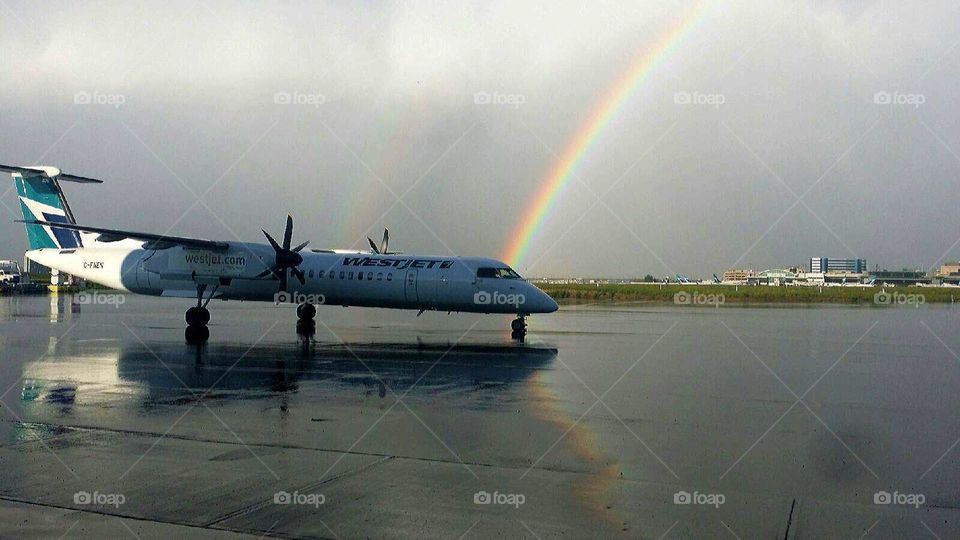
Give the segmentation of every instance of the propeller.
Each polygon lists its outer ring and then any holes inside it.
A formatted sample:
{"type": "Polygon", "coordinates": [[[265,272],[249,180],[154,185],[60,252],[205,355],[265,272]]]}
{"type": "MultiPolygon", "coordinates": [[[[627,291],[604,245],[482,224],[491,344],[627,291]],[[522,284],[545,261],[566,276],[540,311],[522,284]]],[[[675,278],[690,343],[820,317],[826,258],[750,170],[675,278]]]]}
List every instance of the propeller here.
{"type": "Polygon", "coordinates": [[[385,228],[382,240],[379,248],[376,243],[372,239],[368,237],[368,242],[371,248],[374,253],[379,254],[387,255],[392,254],[388,251],[389,237],[389,231],[385,228]]]}
{"type": "Polygon", "coordinates": [[[300,281],[301,285],[305,284],[305,277],[303,272],[297,268],[303,259],[299,252],[308,245],[310,241],[306,241],[291,249],[291,243],[293,231],[293,218],[288,214],[283,237],[283,244],[281,245],[268,233],[262,229],[263,233],[275,251],[275,260],[273,265],[256,277],[262,278],[272,274],[280,283],[280,291],[287,291],[287,269],[300,281]]]}

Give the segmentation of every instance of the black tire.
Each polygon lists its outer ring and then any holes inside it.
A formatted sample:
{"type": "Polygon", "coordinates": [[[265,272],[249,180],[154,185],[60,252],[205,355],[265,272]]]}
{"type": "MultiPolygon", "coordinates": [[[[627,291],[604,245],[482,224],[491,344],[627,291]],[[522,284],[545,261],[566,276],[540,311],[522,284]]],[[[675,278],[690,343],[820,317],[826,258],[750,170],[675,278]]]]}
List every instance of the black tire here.
{"type": "Polygon", "coordinates": [[[298,305],[297,309],[297,313],[298,319],[303,320],[313,320],[316,314],[316,309],[314,305],[307,303],[302,304],[298,305]]]}
{"type": "Polygon", "coordinates": [[[185,339],[188,344],[198,344],[206,342],[209,338],[209,329],[205,326],[198,325],[194,326],[188,326],[185,330],[185,339]]]}
{"type": "Polygon", "coordinates": [[[309,337],[315,335],[316,329],[316,324],[313,320],[307,319],[309,320],[298,320],[296,326],[296,331],[298,335],[305,337],[309,337]]]}
{"type": "Polygon", "coordinates": [[[210,319],[210,313],[206,308],[194,306],[188,309],[185,315],[185,322],[190,326],[206,326],[210,319]]]}
{"type": "Polygon", "coordinates": [[[526,329],[526,324],[523,319],[517,318],[512,321],[511,327],[514,332],[524,332],[526,329]]]}
{"type": "Polygon", "coordinates": [[[526,333],[525,331],[513,331],[511,335],[512,339],[519,341],[524,341],[526,333]]]}

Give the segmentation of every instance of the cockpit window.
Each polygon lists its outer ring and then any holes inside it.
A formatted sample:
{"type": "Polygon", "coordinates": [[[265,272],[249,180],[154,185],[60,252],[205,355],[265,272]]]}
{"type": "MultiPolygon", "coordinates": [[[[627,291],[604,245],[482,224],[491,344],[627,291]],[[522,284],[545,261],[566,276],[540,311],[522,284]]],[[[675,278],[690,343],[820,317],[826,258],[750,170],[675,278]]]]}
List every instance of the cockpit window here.
{"type": "Polygon", "coordinates": [[[487,267],[483,268],[478,268],[477,273],[477,277],[482,278],[516,279],[522,279],[520,275],[510,268],[496,268],[487,267]]]}
{"type": "Polygon", "coordinates": [[[501,278],[508,279],[521,279],[520,275],[510,268],[502,268],[498,269],[501,278]]]}

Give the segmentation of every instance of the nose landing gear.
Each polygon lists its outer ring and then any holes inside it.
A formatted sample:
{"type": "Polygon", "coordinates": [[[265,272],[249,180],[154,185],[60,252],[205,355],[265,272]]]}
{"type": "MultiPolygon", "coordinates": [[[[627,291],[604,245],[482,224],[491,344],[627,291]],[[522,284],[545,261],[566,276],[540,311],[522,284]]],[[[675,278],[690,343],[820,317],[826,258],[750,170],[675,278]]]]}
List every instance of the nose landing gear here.
{"type": "Polygon", "coordinates": [[[518,317],[512,321],[511,325],[512,331],[511,337],[515,340],[522,342],[524,341],[526,335],[526,331],[527,326],[525,320],[525,315],[521,314],[518,314],[518,317]]]}

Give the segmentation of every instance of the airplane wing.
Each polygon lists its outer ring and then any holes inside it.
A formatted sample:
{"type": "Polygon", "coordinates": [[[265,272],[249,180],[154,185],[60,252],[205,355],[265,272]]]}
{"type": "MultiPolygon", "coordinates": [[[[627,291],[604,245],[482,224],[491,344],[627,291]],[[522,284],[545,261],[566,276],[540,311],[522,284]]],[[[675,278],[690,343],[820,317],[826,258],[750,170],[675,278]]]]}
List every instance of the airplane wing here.
{"type": "Polygon", "coordinates": [[[20,222],[57,228],[100,234],[96,241],[105,242],[113,242],[125,239],[141,240],[148,243],[144,247],[148,249],[165,249],[179,245],[184,247],[220,251],[228,249],[229,244],[225,242],[214,241],[166,235],[162,235],[85,226],[71,223],[63,223],[35,220],[16,220],[20,222]]]}
{"type": "Polygon", "coordinates": [[[0,164],[0,171],[14,173],[19,173],[26,177],[41,176],[48,177],[56,177],[61,181],[68,181],[80,183],[103,183],[102,180],[79,176],[66,174],[54,167],[30,167],[12,166],[0,164]]]}

